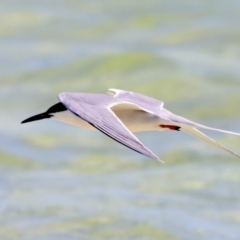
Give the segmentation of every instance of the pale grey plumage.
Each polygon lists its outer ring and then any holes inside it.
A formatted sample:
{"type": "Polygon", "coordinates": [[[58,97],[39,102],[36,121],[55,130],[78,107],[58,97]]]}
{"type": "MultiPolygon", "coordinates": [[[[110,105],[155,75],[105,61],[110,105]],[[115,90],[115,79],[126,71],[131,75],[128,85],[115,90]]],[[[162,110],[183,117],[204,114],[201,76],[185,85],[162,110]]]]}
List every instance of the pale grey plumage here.
{"type": "Polygon", "coordinates": [[[240,135],[240,134],[219,129],[211,128],[194,122],[180,116],[174,114],[163,108],[164,103],[163,102],[147,96],[137,93],[115,89],[109,89],[107,93],[113,97],[100,94],[64,93],[59,95],[60,101],[70,110],[86,121],[90,123],[95,127],[107,135],[126,146],[138,152],[155,159],[158,158],[147,148],[128,130],[111,110],[112,106],[125,103],[135,105],[140,109],[160,119],[159,124],[173,124],[181,128],[185,132],[207,142],[232,154],[238,157],[240,157],[239,155],[223,146],[196,129],[197,128],[203,128],[205,129],[219,131],[232,134],[240,135]]]}
{"type": "Polygon", "coordinates": [[[151,158],[160,160],[156,155],[155,155],[138,140],[122,123],[116,116],[113,111],[109,107],[119,103],[123,103],[123,100],[119,99],[115,99],[106,95],[100,94],[90,94],[68,93],[63,93],[58,96],[60,100],[68,109],[79,117],[86,121],[105,134],[122,144],[134,150],[151,158]]]}
{"type": "Polygon", "coordinates": [[[59,94],[59,100],[62,102],[53,106],[44,113],[36,115],[25,120],[21,123],[29,122],[46,118],[50,118],[68,123],[88,129],[97,129],[118,142],[138,152],[151,158],[161,160],[146,147],[134,136],[132,132],[170,129],[173,130],[181,130],[185,132],[209,143],[238,157],[240,156],[207,136],[195,128],[198,128],[217,131],[231,134],[240,135],[239,133],[232,132],[208,127],[194,122],[180,116],[174,114],[164,108],[163,107],[164,103],[156,99],[137,93],[114,89],[108,89],[108,95],[103,94],[81,93],[63,93],[59,94]]]}

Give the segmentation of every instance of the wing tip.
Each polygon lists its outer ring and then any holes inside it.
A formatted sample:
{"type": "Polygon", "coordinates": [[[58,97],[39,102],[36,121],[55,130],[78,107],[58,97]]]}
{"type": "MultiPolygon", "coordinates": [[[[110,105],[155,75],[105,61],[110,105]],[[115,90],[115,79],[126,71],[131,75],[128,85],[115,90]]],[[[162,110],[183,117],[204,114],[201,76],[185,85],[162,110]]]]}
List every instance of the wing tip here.
{"type": "Polygon", "coordinates": [[[111,96],[116,96],[122,92],[122,90],[118,89],[110,88],[107,90],[107,94],[111,96]]]}
{"type": "Polygon", "coordinates": [[[159,156],[153,155],[152,154],[151,158],[158,161],[158,162],[163,163],[165,162],[158,157],[159,156]]]}

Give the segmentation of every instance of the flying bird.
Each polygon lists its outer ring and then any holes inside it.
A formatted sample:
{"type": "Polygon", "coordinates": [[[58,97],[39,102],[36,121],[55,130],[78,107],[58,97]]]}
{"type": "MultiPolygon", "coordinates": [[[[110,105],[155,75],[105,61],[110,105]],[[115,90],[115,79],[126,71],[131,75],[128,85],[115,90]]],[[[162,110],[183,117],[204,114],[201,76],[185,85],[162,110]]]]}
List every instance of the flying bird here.
{"type": "Polygon", "coordinates": [[[161,161],[155,154],[140,142],[132,132],[151,131],[161,131],[165,130],[178,131],[182,131],[209,143],[238,157],[240,156],[199,131],[197,128],[217,131],[230,134],[240,135],[239,133],[213,128],[199,124],[177,115],[163,108],[164,103],[158,100],[138,93],[115,89],[108,89],[108,95],[91,93],[76,93],[66,92],[58,95],[60,102],[52,106],[46,112],[30,117],[20,123],[25,123],[48,118],[51,119],[60,121],[88,129],[96,129],[100,131],[116,141],[135,151],[148,157],[154,159],[161,161]]]}

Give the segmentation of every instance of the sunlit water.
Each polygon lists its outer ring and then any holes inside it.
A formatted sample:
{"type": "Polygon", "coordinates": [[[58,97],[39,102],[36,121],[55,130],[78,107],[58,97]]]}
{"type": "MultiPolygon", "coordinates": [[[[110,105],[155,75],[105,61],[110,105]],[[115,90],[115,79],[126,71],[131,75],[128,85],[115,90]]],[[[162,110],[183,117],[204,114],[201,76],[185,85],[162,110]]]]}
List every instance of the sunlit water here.
{"type": "MultiPolygon", "coordinates": [[[[145,1],[81,1],[0,1],[0,105],[1,109],[0,128],[0,240],[25,239],[73,240],[124,239],[128,240],[173,239],[240,239],[240,160],[180,132],[148,133],[136,134],[139,138],[163,160],[165,164],[158,163],[121,146],[99,133],[80,129],[48,120],[24,125],[19,125],[23,119],[45,110],[57,102],[57,94],[64,91],[89,92],[105,92],[108,87],[132,90],[161,99],[169,110],[204,124],[240,132],[240,87],[240,31],[239,1],[145,1]]],[[[239,153],[240,138],[211,132],[211,136],[239,153]]]]}

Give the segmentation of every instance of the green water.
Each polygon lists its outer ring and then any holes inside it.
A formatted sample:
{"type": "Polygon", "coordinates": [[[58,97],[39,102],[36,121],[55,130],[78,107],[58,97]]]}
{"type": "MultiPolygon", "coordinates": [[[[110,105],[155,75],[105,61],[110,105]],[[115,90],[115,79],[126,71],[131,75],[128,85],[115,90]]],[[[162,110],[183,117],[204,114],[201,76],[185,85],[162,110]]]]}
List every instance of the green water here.
{"type": "MultiPolygon", "coordinates": [[[[90,132],[60,123],[46,120],[20,126],[21,120],[45,110],[57,102],[57,94],[64,91],[87,92],[106,92],[107,88],[119,88],[138,92],[163,100],[167,109],[175,113],[207,125],[240,132],[240,44],[240,1],[191,1],[183,0],[177,1],[157,0],[141,1],[112,1],[108,0],[70,1],[57,0],[41,1],[16,0],[10,1],[2,0],[0,4],[0,110],[0,240],[62,240],[97,240],[101,239],[128,240],[155,240],[204,239],[219,240],[240,239],[240,160],[224,152],[180,132],[146,133],[136,135],[166,163],[158,163],[119,145],[98,132],[90,132]]],[[[240,137],[208,132],[212,137],[239,153],[240,137]]]]}

